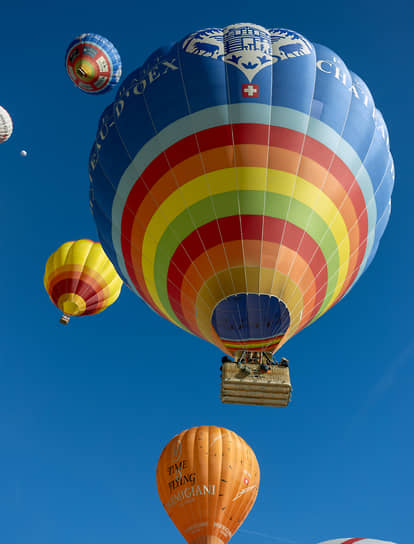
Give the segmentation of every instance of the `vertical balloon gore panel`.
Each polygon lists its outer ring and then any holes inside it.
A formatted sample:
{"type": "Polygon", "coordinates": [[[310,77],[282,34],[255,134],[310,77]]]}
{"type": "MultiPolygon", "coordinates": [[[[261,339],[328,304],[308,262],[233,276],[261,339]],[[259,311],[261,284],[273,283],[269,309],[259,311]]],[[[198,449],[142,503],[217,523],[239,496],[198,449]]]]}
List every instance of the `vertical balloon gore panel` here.
{"type": "Polygon", "coordinates": [[[226,544],[243,522],[253,505],[257,495],[260,477],[260,470],[254,453],[244,440],[230,430],[213,426],[200,426],[183,431],[169,442],[161,454],[157,467],[157,485],[160,498],[163,505],[174,524],[189,544],[226,544]]]}

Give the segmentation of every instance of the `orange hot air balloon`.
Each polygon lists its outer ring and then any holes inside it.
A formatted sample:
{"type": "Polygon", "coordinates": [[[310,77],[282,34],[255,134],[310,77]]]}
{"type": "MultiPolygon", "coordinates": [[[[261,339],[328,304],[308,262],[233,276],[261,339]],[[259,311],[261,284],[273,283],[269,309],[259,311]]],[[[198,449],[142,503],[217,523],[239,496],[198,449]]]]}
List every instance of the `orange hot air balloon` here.
{"type": "Polygon", "coordinates": [[[226,544],[244,521],[255,502],[259,486],[260,472],[257,460],[253,451],[241,437],[227,429],[214,426],[200,426],[183,431],[172,439],[164,449],[158,462],[156,474],[158,492],[162,503],[173,522],[189,544],[226,544]]]}

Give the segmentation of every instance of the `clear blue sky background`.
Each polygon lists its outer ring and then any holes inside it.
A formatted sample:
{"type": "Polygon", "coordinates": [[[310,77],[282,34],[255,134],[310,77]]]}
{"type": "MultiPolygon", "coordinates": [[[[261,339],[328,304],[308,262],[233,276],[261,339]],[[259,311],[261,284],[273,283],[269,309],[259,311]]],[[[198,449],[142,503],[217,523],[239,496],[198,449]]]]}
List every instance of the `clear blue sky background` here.
{"type": "Polygon", "coordinates": [[[7,544],[91,544],[184,542],[165,512],[156,494],[155,467],[163,446],[182,429],[205,423],[227,427],[239,433],[255,450],[262,472],[261,488],[253,510],[234,539],[234,544],[311,544],[342,536],[364,536],[408,544],[413,542],[413,432],[414,348],[412,307],[413,241],[412,218],[413,187],[411,122],[413,118],[412,15],[405,0],[389,2],[260,2],[248,0],[207,3],[186,0],[181,2],[89,1],[83,3],[7,2],[2,5],[0,104],[7,108],[15,121],[12,139],[0,147],[1,183],[1,259],[2,311],[0,315],[0,542],[7,544]],[[97,32],[111,39],[120,52],[125,75],[143,63],[155,48],[206,26],[223,26],[240,21],[291,28],[333,49],[369,86],[389,128],[397,175],[391,219],[374,263],[349,295],[323,318],[289,342],[280,354],[290,358],[294,397],[288,409],[221,405],[219,398],[220,351],[159,318],[125,287],[118,302],[100,316],[75,320],[66,328],[58,324],[59,313],[44,291],[42,278],[47,257],[65,240],[97,237],[88,203],[88,154],[94,139],[99,115],[115,95],[87,96],[73,86],[64,70],[64,53],[71,39],[83,32],[97,32]],[[21,149],[29,151],[26,159],[18,156],[21,149]]]}

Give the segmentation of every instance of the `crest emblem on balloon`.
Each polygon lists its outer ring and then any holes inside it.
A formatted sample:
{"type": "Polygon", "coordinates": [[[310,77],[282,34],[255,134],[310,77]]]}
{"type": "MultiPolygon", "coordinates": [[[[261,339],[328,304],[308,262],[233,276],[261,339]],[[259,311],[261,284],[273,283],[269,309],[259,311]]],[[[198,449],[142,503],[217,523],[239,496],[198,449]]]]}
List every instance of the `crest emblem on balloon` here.
{"type": "Polygon", "coordinates": [[[203,56],[230,64],[241,70],[250,82],[263,68],[276,62],[311,54],[312,46],[304,38],[295,32],[283,29],[271,29],[267,30],[257,25],[243,23],[230,26],[223,29],[212,28],[197,32],[189,36],[183,43],[183,49],[188,53],[203,56]]]}

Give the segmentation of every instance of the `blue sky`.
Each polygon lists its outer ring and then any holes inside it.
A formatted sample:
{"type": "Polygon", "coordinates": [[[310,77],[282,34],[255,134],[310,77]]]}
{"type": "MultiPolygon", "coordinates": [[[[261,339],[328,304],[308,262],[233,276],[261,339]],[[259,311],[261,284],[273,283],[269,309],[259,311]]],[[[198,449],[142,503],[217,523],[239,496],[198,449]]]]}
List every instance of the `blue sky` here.
{"type": "Polygon", "coordinates": [[[316,1],[307,3],[233,2],[206,4],[191,1],[146,3],[89,0],[85,5],[19,2],[2,6],[1,88],[0,103],[13,115],[14,135],[0,150],[3,197],[1,201],[2,296],[0,366],[0,540],[11,544],[184,542],[163,509],[156,492],[155,467],[163,446],[180,430],[203,423],[227,427],[240,434],[255,450],[263,476],[256,505],[232,543],[251,543],[310,544],[343,536],[362,536],[409,544],[412,540],[413,439],[412,426],[414,388],[411,278],[413,266],[411,214],[414,191],[412,183],[410,121],[413,117],[411,56],[412,16],[404,2],[335,3],[316,1]],[[396,176],[391,219],[374,262],[348,296],[320,320],[290,341],[279,354],[289,357],[294,394],[287,410],[224,405],[219,401],[219,350],[182,332],[153,313],[125,287],[117,303],[101,315],[72,321],[66,328],[58,324],[59,313],[45,293],[42,280],[47,257],[65,240],[97,237],[89,207],[87,162],[100,114],[116,94],[90,97],[75,88],[65,73],[64,57],[67,44],[81,32],[97,32],[111,39],[121,54],[125,76],[144,62],[153,50],[200,28],[225,25],[242,21],[296,30],[314,42],[327,44],[368,84],[388,126],[396,176]],[[29,152],[25,159],[19,155],[21,148],[29,152]]]}

